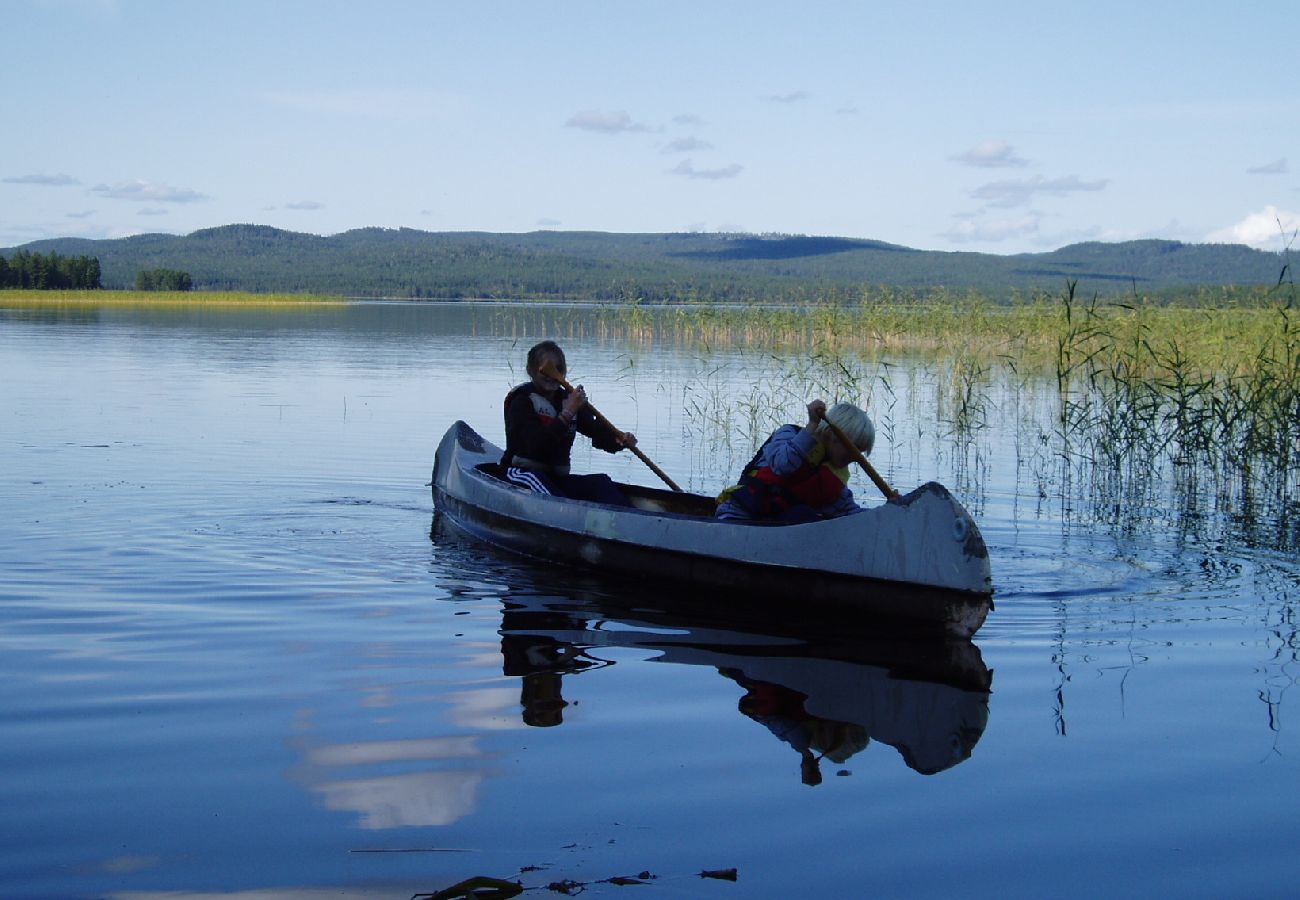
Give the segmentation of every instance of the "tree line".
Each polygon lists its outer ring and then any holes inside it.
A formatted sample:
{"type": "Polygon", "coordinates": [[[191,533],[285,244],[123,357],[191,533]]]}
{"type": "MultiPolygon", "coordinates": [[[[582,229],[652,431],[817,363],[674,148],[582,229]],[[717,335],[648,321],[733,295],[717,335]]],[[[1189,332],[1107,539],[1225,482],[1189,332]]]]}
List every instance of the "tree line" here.
{"type": "Polygon", "coordinates": [[[187,272],[165,268],[156,268],[149,270],[141,270],[136,274],[134,285],[136,291],[191,291],[193,283],[191,275],[187,272]]]}
{"type": "Polygon", "coordinates": [[[917,295],[919,303],[934,292],[977,291],[999,301],[1078,284],[1080,292],[1107,296],[1170,293],[1181,297],[1204,286],[1273,287],[1285,261],[1277,255],[1239,245],[1197,245],[1155,240],[1074,244],[1049,253],[1010,255],[924,251],[865,239],[790,235],[677,233],[623,234],[589,232],[471,233],[367,228],[326,237],[254,225],[228,225],[185,235],[149,234],[111,240],[58,239],[24,247],[29,252],[95,255],[103,264],[103,285],[112,289],[178,290],[183,285],[157,274],[160,267],[192,276],[192,289],[331,294],[358,297],[467,298],[705,303],[859,303],[866,292],[899,291],[917,295]]]}
{"type": "Polygon", "coordinates": [[[33,290],[68,290],[101,289],[101,266],[98,258],[91,256],[62,256],[55,252],[45,255],[24,250],[18,250],[8,259],[0,255],[0,288],[13,288],[33,290]]]}

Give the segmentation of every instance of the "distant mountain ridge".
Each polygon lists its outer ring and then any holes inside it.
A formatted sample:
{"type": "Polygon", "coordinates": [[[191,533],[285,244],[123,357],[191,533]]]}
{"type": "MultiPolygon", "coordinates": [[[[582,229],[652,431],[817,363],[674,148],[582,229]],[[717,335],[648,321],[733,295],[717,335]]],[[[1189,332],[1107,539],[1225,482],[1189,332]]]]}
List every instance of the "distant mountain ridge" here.
{"type": "Polygon", "coordinates": [[[38,241],[0,251],[5,257],[17,250],[98,257],[105,288],[129,288],[139,270],[166,268],[189,272],[196,290],[307,292],[363,297],[488,298],[589,300],[718,301],[852,299],[866,286],[923,292],[931,289],[974,290],[1002,299],[1013,292],[1058,291],[1070,280],[1085,294],[1156,293],[1186,288],[1276,284],[1283,267],[1281,256],[1241,245],[1193,244],[1161,240],[1076,243],[1051,252],[1003,256],[972,252],[925,251],[873,240],[820,236],[684,233],[623,233],[540,231],[527,233],[428,232],[411,229],[362,228],[326,237],[258,225],[240,224],[204,229],[187,235],[149,234],[102,240],[64,238],[38,241]]]}

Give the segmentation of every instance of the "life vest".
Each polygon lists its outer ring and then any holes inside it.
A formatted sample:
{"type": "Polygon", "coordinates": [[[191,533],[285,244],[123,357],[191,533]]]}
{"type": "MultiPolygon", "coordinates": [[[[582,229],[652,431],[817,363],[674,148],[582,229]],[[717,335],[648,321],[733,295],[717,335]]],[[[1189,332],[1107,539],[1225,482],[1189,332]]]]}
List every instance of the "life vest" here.
{"type": "Polygon", "coordinates": [[[767,444],[772,440],[769,436],[744,470],[737,485],[728,489],[718,498],[720,502],[729,501],[739,506],[754,518],[767,518],[780,517],[793,507],[801,505],[817,509],[830,505],[840,496],[848,481],[848,469],[837,469],[825,460],[825,447],[819,442],[815,444],[809,457],[792,473],[781,475],[761,463],[767,444]]]}

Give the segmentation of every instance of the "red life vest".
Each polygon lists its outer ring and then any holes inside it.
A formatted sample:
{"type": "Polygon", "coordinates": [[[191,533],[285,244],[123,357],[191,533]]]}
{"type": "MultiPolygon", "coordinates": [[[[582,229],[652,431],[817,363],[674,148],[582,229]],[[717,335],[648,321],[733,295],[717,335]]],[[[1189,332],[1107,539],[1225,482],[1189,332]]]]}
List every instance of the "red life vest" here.
{"type": "Polygon", "coordinates": [[[754,518],[779,517],[792,507],[802,505],[817,509],[833,504],[845,489],[846,481],[829,463],[821,461],[821,452],[812,460],[807,460],[792,473],[781,475],[760,464],[767,441],[744,469],[737,486],[727,493],[727,499],[737,504],[754,518]]]}

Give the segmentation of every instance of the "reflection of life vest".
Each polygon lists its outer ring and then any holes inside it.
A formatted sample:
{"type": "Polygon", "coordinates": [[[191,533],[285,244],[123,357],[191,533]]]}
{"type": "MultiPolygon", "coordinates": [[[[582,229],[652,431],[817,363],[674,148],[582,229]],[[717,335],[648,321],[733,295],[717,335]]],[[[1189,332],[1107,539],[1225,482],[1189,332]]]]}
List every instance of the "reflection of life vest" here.
{"type": "Polygon", "coordinates": [[[736,487],[728,489],[720,499],[728,500],[738,505],[755,518],[779,517],[793,507],[801,505],[816,509],[833,504],[847,486],[847,470],[837,470],[825,461],[825,447],[819,442],[815,444],[808,458],[792,473],[780,475],[760,462],[771,437],[769,437],[745,468],[736,487]]]}
{"type": "Polygon", "coordinates": [[[756,719],[777,716],[782,716],[795,720],[804,720],[811,716],[803,707],[808,696],[781,685],[757,680],[746,679],[742,674],[738,674],[734,679],[747,689],[745,695],[739,700],[738,708],[746,715],[756,719]]]}

